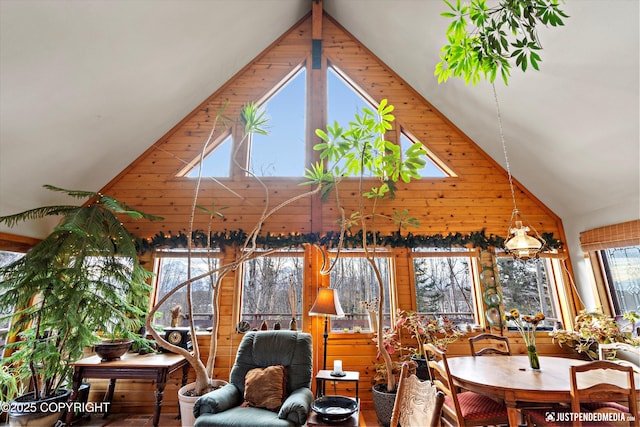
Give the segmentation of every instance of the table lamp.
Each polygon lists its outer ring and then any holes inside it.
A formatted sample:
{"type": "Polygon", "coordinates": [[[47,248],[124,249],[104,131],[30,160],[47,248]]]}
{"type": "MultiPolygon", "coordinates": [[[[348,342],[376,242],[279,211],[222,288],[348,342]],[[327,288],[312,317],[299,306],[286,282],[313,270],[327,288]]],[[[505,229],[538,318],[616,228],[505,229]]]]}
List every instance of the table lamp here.
{"type": "Polygon", "coordinates": [[[336,290],[327,288],[320,288],[315,301],[309,312],[309,316],[324,316],[324,346],[323,367],[326,371],[327,348],[328,332],[328,316],[337,317],[345,316],[340,304],[336,290]]]}

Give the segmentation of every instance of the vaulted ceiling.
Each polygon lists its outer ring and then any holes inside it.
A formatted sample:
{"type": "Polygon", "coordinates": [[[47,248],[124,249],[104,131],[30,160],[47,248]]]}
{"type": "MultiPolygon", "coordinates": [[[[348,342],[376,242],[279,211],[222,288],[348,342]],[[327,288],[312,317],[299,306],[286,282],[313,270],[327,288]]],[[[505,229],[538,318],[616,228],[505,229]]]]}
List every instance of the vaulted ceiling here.
{"type": "MultiPolygon", "coordinates": [[[[138,0],[36,1],[0,0],[0,216],[47,204],[67,201],[41,188],[44,183],[74,189],[99,190],[145,150],[291,26],[311,10],[311,0],[138,0]]],[[[640,217],[639,1],[635,0],[568,0],[563,8],[570,16],[564,27],[540,30],[543,46],[541,72],[514,71],[508,87],[497,82],[496,86],[512,174],[563,219],[569,240],[575,241],[581,230],[640,217]]],[[[323,0],[325,10],[501,164],[505,165],[492,89],[486,82],[472,88],[457,80],[438,85],[433,73],[448,21],[439,16],[446,6],[438,0],[323,0]]],[[[5,231],[39,237],[46,234],[48,224],[40,223],[5,231]]]]}

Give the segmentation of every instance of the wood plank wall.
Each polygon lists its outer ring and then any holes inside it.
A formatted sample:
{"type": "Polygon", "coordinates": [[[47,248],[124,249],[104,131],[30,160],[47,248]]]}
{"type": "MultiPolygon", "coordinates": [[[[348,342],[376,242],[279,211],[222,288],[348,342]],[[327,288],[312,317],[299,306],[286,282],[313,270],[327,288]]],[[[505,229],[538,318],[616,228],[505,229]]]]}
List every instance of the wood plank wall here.
{"type": "MultiPolygon", "coordinates": [[[[164,216],[163,222],[127,221],[126,225],[139,236],[150,237],[159,232],[187,230],[194,188],[194,180],[176,175],[196,159],[211,129],[215,111],[227,101],[226,115],[237,118],[243,103],[264,99],[279,82],[302,65],[308,64],[309,110],[311,124],[324,123],[326,109],[324,105],[325,76],[328,62],[338,68],[377,101],[386,98],[395,107],[396,129],[404,129],[424,144],[455,173],[457,177],[442,179],[426,179],[408,184],[400,184],[396,200],[381,204],[382,213],[391,213],[393,208],[407,208],[422,223],[415,233],[426,234],[457,232],[466,233],[485,229],[487,234],[505,235],[513,206],[506,171],[412,88],[331,18],[325,14],[322,24],[323,49],[321,70],[311,70],[311,15],[303,19],[207,99],[101,190],[149,213],[164,216]]],[[[198,201],[202,205],[230,206],[225,212],[226,220],[214,223],[214,230],[251,230],[267,200],[258,184],[236,172],[219,183],[209,180],[203,181],[198,201]]],[[[262,231],[274,233],[336,231],[337,211],[332,203],[322,204],[316,198],[306,197],[269,218],[262,231]]],[[[329,367],[334,359],[342,359],[345,369],[359,371],[361,375],[361,397],[365,406],[370,404],[370,384],[376,351],[370,334],[332,334],[328,350],[329,367]]],[[[236,277],[229,275],[223,285],[221,299],[221,321],[215,376],[226,380],[242,335],[234,332],[238,316],[238,290],[236,277]]],[[[519,207],[540,232],[553,232],[556,237],[565,240],[561,219],[516,181],[516,195],[519,207]]],[[[153,384],[138,381],[119,381],[113,411],[151,411],[153,404],[153,384]]],[[[406,250],[395,250],[399,307],[406,309],[414,308],[410,260],[406,250]]],[[[301,192],[297,179],[268,179],[271,207],[301,192]]],[[[322,355],[322,321],[316,318],[304,317],[302,329],[313,334],[316,362],[322,355]]],[[[317,265],[311,265],[305,274],[304,306],[308,312],[317,291],[317,265]]],[[[176,409],[176,377],[168,385],[164,400],[167,412],[176,409]]],[[[449,347],[452,354],[468,354],[468,344],[464,340],[449,347]]],[[[562,351],[541,336],[541,354],[562,351]]],[[[357,208],[357,198],[343,197],[347,213],[357,208]]],[[[345,196],[356,193],[355,183],[347,183],[343,191],[345,196]]],[[[206,229],[204,215],[196,218],[196,228],[206,229]]],[[[393,231],[393,225],[380,224],[382,233],[393,231]]],[[[221,138],[228,130],[218,129],[214,135],[221,138]]],[[[517,344],[516,351],[524,354],[524,348],[517,344]]],[[[351,386],[338,392],[352,393],[351,386]]],[[[397,130],[387,136],[398,138],[397,130]]],[[[517,335],[509,335],[517,343],[517,335]]],[[[308,156],[315,156],[308,147],[308,156]]],[[[232,129],[236,139],[237,126],[232,129]]]]}

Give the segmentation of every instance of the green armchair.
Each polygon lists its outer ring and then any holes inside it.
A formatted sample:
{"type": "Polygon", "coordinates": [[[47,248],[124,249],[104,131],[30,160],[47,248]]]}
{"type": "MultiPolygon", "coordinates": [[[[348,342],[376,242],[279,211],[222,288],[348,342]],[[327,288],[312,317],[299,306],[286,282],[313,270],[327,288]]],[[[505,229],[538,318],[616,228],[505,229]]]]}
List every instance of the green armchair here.
{"type": "Polygon", "coordinates": [[[310,387],[312,378],[312,343],[310,334],[295,331],[279,330],[249,332],[245,334],[238,348],[236,359],[231,371],[229,384],[200,397],[195,403],[194,412],[196,418],[195,427],[248,426],[253,427],[288,427],[305,425],[313,398],[310,387]],[[248,372],[255,368],[263,368],[280,365],[285,367],[284,399],[280,407],[272,410],[246,405],[245,400],[245,378],[248,372]]]}

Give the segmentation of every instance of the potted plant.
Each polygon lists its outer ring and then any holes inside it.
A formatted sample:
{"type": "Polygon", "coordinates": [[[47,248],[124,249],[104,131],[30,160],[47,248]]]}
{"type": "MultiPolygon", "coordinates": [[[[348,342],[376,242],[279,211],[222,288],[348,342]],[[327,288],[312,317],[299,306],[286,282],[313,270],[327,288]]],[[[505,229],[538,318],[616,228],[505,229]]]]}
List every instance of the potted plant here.
{"type": "Polygon", "coordinates": [[[633,345],[640,345],[640,339],[632,336],[631,332],[623,331],[615,320],[599,311],[595,311],[581,310],[575,320],[575,325],[573,330],[553,330],[550,334],[554,342],[572,349],[577,353],[591,360],[598,360],[598,344],[625,343],[633,345]]]}
{"type": "MultiPolygon", "coordinates": [[[[378,288],[378,297],[375,301],[376,306],[368,309],[369,313],[375,313],[372,327],[373,331],[381,331],[383,323],[384,291],[385,283],[376,262],[378,247],[376,225],[380,220],[392,220],[400,229],[408,224],[417,225],[417,220],[408,217],[406,212],[399,212],[395,210],[393,215],[384,215],[378,211],[378,203],[384,199],[392,199],[395,195],[396,183],[400,180],[407,183],[414,179],[420,178],[418,171],[425,163],[426,152],[420,143],[415,143],[403,152],[398,145],[385,140],[385,133],[392,128],[394,107],[383,98],[375,112],[365,107],[344,130],[338,123],[327,126],[326,131],[316,129],[316,134],[323,140],[313,148],[320,152],[321,161],[308,170],[306,175],[312,183],[321,184],[323,200],[327,199],[330,192],[334,191],[336,203],[341,214],[341,237],[347,229],[358,228],[362,237],[361,244],[365,258],[374,274],[378,288]],[[347,217],[341,202],[339,187],[344,177],[354,176],[358,178],[358,210],[353,212],[347,217]]],[[[388,395],[387,400],[395,400],[396,380],[393,370],[394,364],[383,334],[376,334],[378,357],[383,361],[385,376],[385,385],[378,384],[373,387],[388,395]]],[[[379,419],[384,423],[390,423],[385,414],[381,419],[379,412],[379,419]]]]}
{"type": "Polygon", "coordinates": [[[415,345],[407,348],[411,353],[411,358],[417,363],[417,376],[422,379],[429,379],[429,374],[425,358],[424,345],[428,343],[432,343],[442,349],[446,349],[448,344],[457,341],[460,337],[464,336],[464,332],[460,330],[449,320],[441,317],[439,318],[432,317],[412,311],[398,310],[396,317],[396,321],[395,328],[399,331],[406,330],[410,335],[415,345]]]}
{"type": "MultiPolygon", "coordinates": [[[[158,219],[132,208],[111,197],[93,192],[66,190],[51,186],[44,186],[53,191],[62,192],[74,198],[89,199],[86,204],[79,206],[51,206],[38,208],[0,218],[0,223],[12,226],[20,221],[60,215],[61,221],[48,236],[34,247],[23,257],[0,269],[0,310],[12,319],[6,351],[9,355],[4,360],[14,376],[24,380],[31,392],[18,398],[24,408],[42,399],[57,398],[66,399],[71,391],[64,388],[70,383],[71,363],[82,357],[84,349],[99,341],[96,331],[107,328],[122,331],[126,337],[135,337],[140,315],[144,313],[150,288],[146,283],[151,274],[140,265],[134,238],[121,223],[117,215],[127,215],[136,218],[158,219]]],[[[32,414],[18,412],[20,405],[15,405],[9,417],[22,420],[32,414]]],[[[39,425],[54,424],[58,418],[53,414],[48,421],[42,418],[35,422],[39,425]]]]}

